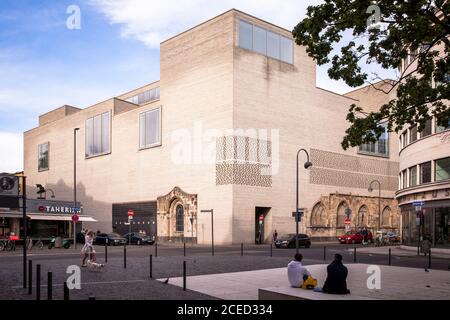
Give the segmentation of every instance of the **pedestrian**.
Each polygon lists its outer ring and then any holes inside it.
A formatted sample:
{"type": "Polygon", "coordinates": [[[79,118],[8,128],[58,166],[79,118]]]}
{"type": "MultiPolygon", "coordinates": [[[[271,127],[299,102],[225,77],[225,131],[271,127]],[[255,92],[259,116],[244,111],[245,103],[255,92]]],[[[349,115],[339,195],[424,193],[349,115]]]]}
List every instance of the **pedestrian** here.
{"type": "Polygon", "coordinates": [[[287,267],[288,279],[290,283],[291,286],[295,288],[301,288],[303,284],[304,281],[311,275],[309,271],[303,266],[301,262],[302,260],[302,254],[298,253],[294,255],[294,259],[289,263],[287,267]]]}
{"type": "Polygon", "coordinates": [[[91,256],[90,259],[91,261],[96,262],[96,259],[95,250],[93,246],[94,236],[94,232],[91,230],[87,231],[87,232],[85,236],[85,244],[81,250],[81,253],[84,255],[82,261],[82,267],[87,267],[87,263],[86,262],[89,256],[91,256]]]}
{"type": "Polygon", "coordinates": [[[326,280],[322,289],[316,287],[315,291],[320,291],[325,293],[334,294],[349,294],[351,290],[348,290],[346,281],[348,273],[348,269],[343,265],[342,261],[343,257],[339,254],[335,254],[334,260],[331,264],[327,266],[327,276],[326,280]]]}
{"type": "Polygon", "coordinates": [[[364,227],[361,232],[361,234],[363,237],[362,243],[363,245],[368,244],[368,231],[366,227],[364,227]]]}
{"type": "Polygon", "coordinates": [[[276,229],[275,228],[273,235],[273,242],[275,243],[278,237],[278,234],[276,229]]]}

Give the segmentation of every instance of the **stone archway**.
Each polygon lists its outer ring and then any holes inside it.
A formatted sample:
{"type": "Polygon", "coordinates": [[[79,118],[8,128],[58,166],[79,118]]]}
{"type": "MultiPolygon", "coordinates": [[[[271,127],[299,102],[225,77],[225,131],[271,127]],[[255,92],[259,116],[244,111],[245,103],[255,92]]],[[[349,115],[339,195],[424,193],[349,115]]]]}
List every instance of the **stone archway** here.
{"type": "Polygon", "coordinates": [[[167,194],[157,198],[158,239],[160,241],[167,241],[180,242],[184,241],[189,242],[196,242],[197,236],[197,195],[184,192],[181,188],[175,187],[167,194]]]}

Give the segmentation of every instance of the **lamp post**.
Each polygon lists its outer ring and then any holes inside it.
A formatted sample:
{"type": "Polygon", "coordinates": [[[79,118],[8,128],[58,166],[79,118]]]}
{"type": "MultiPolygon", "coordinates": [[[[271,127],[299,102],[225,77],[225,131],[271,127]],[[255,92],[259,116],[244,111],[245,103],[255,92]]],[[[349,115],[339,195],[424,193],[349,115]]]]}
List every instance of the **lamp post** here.
{"type": "Polygon", "coordinates": [[[381,226],[381,183],[377,180],[372,180],[370,183],[368,190],[370,192],[374,191],[373,190],[372,185],[375,181],[378,185],[379,192],[378,197],[378,211],[379,215],[378,224],[378,230],[380,230],[381,226]]]}
{"type": "Polygon", "coordinates": [[[296,210],[295,208],[296,216],[296,253],[299,253],[299,238],[298,240],[299,234],[299,220],[301,220],[301,217],[299,217],[299,155],[301,151],[304,151],[307,157],[307,161],[303,164],[305,169],[311,168],[312,164],[309,160],[309,156],[308,151],[302,148],[297,151],[296,172],[296,210]]]}
{"type": "MultiPolygon", "coordinates": [[[[77,196],[76,189],[77,191],[76,182],[76,134],[79,129],[80,128],[74,128],[74,133],[73,131],[74,137],[74,172],[74,187],[73,185],[74,191],[74,214],[76,213],[77,201],[77,196]]],[[[76,223],[77,222],[73,221],[73,235],[74,245],[74,249],[76,249],[76,223]]]]}

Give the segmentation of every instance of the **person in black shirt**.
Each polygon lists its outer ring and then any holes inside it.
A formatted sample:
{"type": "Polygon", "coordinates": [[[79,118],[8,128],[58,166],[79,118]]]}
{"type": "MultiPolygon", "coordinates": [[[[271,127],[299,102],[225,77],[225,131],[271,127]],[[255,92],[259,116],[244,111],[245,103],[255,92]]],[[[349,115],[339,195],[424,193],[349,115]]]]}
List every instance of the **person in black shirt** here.
{"type": "Polygon", "coordinates": [[[323,293],[336,294],[348,294],[351,292],[347,288],[346,280],[348,273],[348,269],[343,265],[342,260],[342,255],[338,254],[335,254],[335,260],[331,264],[327,266],[327,277],[324,285],[322,289],[323,293]]]}

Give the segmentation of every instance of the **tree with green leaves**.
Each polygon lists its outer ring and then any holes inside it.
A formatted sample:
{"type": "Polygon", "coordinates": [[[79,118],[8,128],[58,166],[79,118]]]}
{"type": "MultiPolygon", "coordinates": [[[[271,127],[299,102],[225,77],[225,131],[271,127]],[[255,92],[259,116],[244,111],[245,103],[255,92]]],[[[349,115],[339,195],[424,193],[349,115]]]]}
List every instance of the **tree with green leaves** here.
{"type": "Polygon", "coordinates": [[[344,149],[376,141],[385,129],[381,124],[386,123],[389,132],[399,132],[405,127],[417,125],[419,130],[423,129],[427,121],[432,117],[436,117],[438,125],[448,126],[450,115],[449,101],[450,97],[450,1],[444,0],[375,1],[363,0],[326,0],[323,4],[308,7],[306,17],[293,29],[293,35],[297,44],[305,46],[308,54],[320,65],[332,62],[327,74],[333,79],[342,80],[351,87],[358,87],[365,84],[371,85],[377,90],[383,90],[387,95],[391,90],[396,90],[396,98],[381,106],[379,110],[368,112],[352,103],[346,118],[350,124],[341,144],[344,149]],[[380,79],[377,74],[372,80],[363,69],[364,64],[377,63],[381,68],[391,70],[399,68],[403,60],[411,56],[415,67],[399,70],[397,78],[389,81],[387,90],[374,85],[374,79],[380,79]],[[343,32],[352,32],[353,39],[342,46],[339,54],[332,54],[333,46],[342,45],[343,32]]]}

